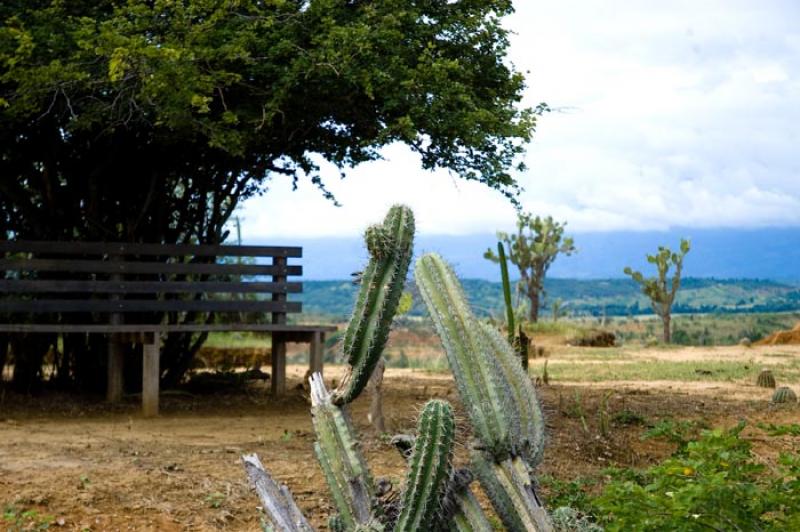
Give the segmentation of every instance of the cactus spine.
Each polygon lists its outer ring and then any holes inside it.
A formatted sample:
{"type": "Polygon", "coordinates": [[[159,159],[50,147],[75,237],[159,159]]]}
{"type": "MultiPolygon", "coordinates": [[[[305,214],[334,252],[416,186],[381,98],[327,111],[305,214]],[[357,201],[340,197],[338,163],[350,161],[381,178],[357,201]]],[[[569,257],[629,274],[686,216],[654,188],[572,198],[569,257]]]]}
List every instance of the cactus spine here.
{"type": "Polygon", "coordinates": [[[332,403],[332,397],[325,387],[320,374],[315,373],[310,378],[312,409],[312,419],[317,439],[314,445],[315,453],[322,468],[334,503],[339,513],[335,521],[345,530],[352,530],[358,525],[365,525],[370,522],[374,489],[366,463],[361,453],[349,422],[342,411],[332,403]]]}
{"type": "Polygon", "coordinates": [[[789,403],[797,403],[797,397],[795,393],[791,388],[784,386],[777,388],[773,394],[772,398],[772,402],[776,404],[789,403]]]}
{"type": "Polygon", "coordinates": [[[773,373],[767,369],[763,369],[759,374],[757,378],[757,386],[764,388],[776,388],[776,382],[773,373]]]}
{"type": "Polygon", "coordinates": [[[433,528],[439,516],[440,502],[445,493],[450,476],[455,432],[454,414],[451,406],[446,402],[438,400],[431,400],[424,406],[418,421],[418,431],[410,461],[405,490],[402,497],[401,510],[394,530],[398,532],[412,532],[426,528],[433,528]]]}
{"type": "Polygon", "coordinates": [[[353,313],[344,336],[343,351],[349,366],[344,378],[334,394],[333,401],[339,405],[349,403],[363,391],[380,357],[387,340],[391,323],[398,306],[406,278],[413,250],[414,218],[412,211],[406,206],[396,205],[391,207],[382,224],[371,226],[365,233],[365,242],[371,257],[361,276],[360,288],[353,313]]]}
{"type": "Polygon", "coordinates": [[[552,530],[552,526],[535,493],[528,468],[536,465],[541,458],[543,444],[544,424],[533,386],[515,359],[513,350],[496,331],[481,324],[470,311],[459,282],[447,263],[436,254],[427,254],[418,260],[415,271],[416,281],[444,347],[460,394],[479,442],[473,445],[473,466],[494,507],[508,529],[513,531],[552,530]]]}

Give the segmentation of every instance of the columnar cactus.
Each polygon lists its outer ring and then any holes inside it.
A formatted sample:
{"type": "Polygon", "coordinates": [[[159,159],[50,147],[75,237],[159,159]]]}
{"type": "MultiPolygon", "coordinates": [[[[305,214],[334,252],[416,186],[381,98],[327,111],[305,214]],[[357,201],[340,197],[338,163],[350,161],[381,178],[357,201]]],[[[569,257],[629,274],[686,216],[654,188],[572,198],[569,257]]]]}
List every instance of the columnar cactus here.
{"type": "Polygon", "coordinates": [[[399,304],[413,251],[413,238],[415,229],[413,212],[407,206],[397,205],[391,207],[383,223],[369,227],[365,233],[366,246],[370,254],[370,260],[361,275],[360,288],[353,314],[346,330],[343,345],[343,351],[348,364],[346,374],[333,396],[334,403],[340,405],[349,403],[363,391],[379,359],[387,341],[391,323],[399,304]]]}
{"type": "Polygon", "coordinates": [[[772,402],[776,404],[789,403],[797,403],[797,397],[795,393],[791,388],[784,386],[777,388],[774,393],[772,398],[772,402]]]}
{"type": "Polygon", "coordinates": [[[532,383],[522,370],[510,346],[496,331],[480,323],[470,311],[459,282],[449,265],[436,254],[428,254],[417,260],[415,278],[446,352],[457,386],[478,440],[473,445],[473,466],[495,509],[507,528],[513,531],[551,530],[552,526],[535,493],[529,470],[540,462],[544,441],[544,422],[532,383]]]}
{"type": "Polygon", "coordinates": [[[764,388],[776,388],[776,382],[772,371],[767,369],[763,369],[759,374],[757,378],[757,386],[764,388]]]}
{"type": "Polygon", "coordinates": [[[338,511],[337,521],[348,531],[360,524],[367,525],[372,519],[372,503],[375,492],[374,485],[349,421],[344,413],[332,403],[332,397],[325,387],[320,374],[315,373],[310,378],[313,424],[317,438],[313,448],[323,470],[334,504],[338,511]]]}
{"type": "Polygon", "coordinates": [[[455,431],[454,413],[451,406],[446,401],[432,400],[425,405],[418,419],[417,436],[411,457],[399,516],[394,531],[399,532],[413,532],[427,528],[433,529],[439,516],[440,504],[445,494],[450,477],[455,431]]]}

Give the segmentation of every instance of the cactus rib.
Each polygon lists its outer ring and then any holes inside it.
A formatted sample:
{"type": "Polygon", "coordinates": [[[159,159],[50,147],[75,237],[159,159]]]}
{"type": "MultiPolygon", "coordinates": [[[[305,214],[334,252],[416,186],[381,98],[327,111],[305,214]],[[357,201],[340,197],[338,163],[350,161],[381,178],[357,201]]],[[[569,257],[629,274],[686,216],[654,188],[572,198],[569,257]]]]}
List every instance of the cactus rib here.
{"type": "Polygon", "coordinates": [[[439,516],[440,502],[445,492],[450,476],[455,430],[454,414],[451,406],[446,401],[430,400],[424,407],[418,419],[418,431],[409,465],[405,489],[403,493],[400,514],[394,530],[398,532],[411,532],[429,527],[433,529],[439,516]]]}
{"type": "Polygon", "coordinates": [[[310,378],[312,409],[312,419],[317,438],[313,448],[322,468],[335,505],[339,513],[338,520],[344,528],[350,530],[360,524],[369,523],[374,489],[366,463],[361,453],[349,422],[344,413],[332,403],[331,395],[327,390],[319,373],[314,373],[310,378]]]}
{"type": "Polygon", "coordinates": [[[388,338],[389,329],[401,297],[413,251],[414,219],[413,213],[408,207],[396,205],[391,207],[382,224],[370,227],[365,234],[366,244],[370,254],[370,259],[361,276],[361,285],[352,316],[345,333],[343,349],[348,365],[345,377],[334,393],[334,403],[339,405],[349,403],[363,391],[379,359],[388,338]]]}

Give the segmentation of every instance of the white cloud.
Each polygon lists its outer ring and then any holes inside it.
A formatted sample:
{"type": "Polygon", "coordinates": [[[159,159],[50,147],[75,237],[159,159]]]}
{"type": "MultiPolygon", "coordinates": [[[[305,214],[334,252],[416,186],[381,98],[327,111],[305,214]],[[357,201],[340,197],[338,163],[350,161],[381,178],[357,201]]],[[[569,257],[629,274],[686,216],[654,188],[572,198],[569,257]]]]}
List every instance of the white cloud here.
{"type": "MultiPolygon", "coordinates": [[[[575,0],[549,3],[520,1],[508,24],[514,31],[511,58],[519,70],[530,71],[526,102],[530,106],[544,100],[559,111],[545,115],[526,159],[530,170],[519,179],[526,189],[522,199],[527,209],[567,219],[572,230],[649,229],[682,226],[708,227],[729,226],[800,225],[800,159],[796,156],[800,129],[800,25],[800,4],[792,1],[679,1],[667,3],[575,0]]],[[[422,172],[415,156],[400,145],[386,149],[386,160],[360,166],[341,182],[332,168],[325,172],[327,182],[344,206],[336,209],[306,182],[295,193],[279,177],[265,196],[248,201],[243,210],[245,237],[346,235],[360,232],[366,225],[380,218],[388,205],[400,201],[414,207],[421,232],[459,234],[490,231],[510,224],[514,211],[501,196],[477,184],[460,181],[443,172],[422,172]]]]}

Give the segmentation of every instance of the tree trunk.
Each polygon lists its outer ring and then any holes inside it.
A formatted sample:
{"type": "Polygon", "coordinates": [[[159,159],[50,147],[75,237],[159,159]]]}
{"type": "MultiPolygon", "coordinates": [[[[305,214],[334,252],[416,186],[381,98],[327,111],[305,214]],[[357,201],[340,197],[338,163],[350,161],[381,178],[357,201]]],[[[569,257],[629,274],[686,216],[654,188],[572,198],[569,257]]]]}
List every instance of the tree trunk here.
{"type": "Polygon", "coordinates": [[[371,398],[370,408],[368,416],[369,421],[378,432],[382,434],[386,432],[382,406],[382,382],[385,369],[385,363],[383,357],[381,357],[374,370],[369,383],[371,398]]]}
{"type": "Polygon", "coordinates": [[[538,321],[540,301],[539,300],[539,293],[537,292],[535,293],[529,292],[528,295],[530,303],[529,320],[533,323],[537,323],[538,321]]]}
{"type": "Polygon", "coordinates": [[[8,350],[9,338],[9,334],[2,333],[0,336],[0,382],[2,384],[5,367],[8,350]]]}
{"type": "Polygon", "coordinates": [[[662,316],[663,324],[663,337],[664,343],[668,344],[671,343],[671,329],[670,325],[671,321],[671,315],[668,313],[662,316]]]}

